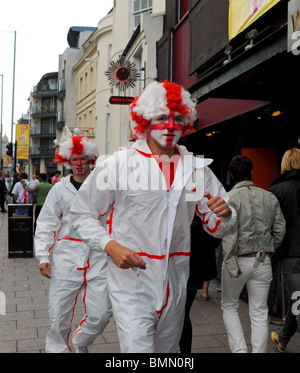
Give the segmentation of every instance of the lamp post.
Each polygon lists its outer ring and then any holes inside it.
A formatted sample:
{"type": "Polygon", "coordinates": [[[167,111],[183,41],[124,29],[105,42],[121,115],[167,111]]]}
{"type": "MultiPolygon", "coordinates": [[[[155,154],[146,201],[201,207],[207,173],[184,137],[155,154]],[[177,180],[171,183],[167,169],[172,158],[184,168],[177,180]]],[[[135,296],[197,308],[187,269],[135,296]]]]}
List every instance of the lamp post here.
{"type": "MultiPolygon", "coordinates": [[[[15,74],[16,56],[16,31],[2,30],[0,30],[0,32],[5,32],[14,33],[14,50],[13,69],[13,76],[12,95],[12,109],[11,128],[11,142],[13,142],[13,133],[14,115],[14,104],[15,86],[15,74]]],[[[2,137],[2,132],[1,135],[2,137]]]]}
{"type": "Polygon", "coordinates": [[[13,142],[13,134],[14,116],[14,103],[15,85],[15,74],[16,56],[16,31],[14,31],[14,54],[13,71],[13,79],[12,96],[12,110],[11,127],[11,142],[13,142]]]}

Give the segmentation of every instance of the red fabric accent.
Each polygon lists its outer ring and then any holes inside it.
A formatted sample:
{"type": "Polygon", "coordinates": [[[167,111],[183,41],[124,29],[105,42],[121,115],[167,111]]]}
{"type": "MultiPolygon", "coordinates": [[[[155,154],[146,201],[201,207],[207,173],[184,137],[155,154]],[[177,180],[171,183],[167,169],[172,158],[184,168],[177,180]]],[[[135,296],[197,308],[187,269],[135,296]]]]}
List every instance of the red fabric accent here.
{"type": "Polygon", "coordinates": [[[71,351],[71,347],[69,345],[69,339],[72,327],[72,324],[74,316],[75,311],[75,307],[77,303],[78,296],[80,292],[80,289],[79,289],[76,296],[72,312],[72,314],[70,322],[70,330],[68,334],[67,341],[67,345],[69,349],[70,353],[71,351]]]}
{"type": "Polygon", "coordinates": [[[53,244],[48,251],[49,255],[50,254],[55,244],[56,232],[57,231],[52,232],[54,233],[54,243],[53,244]]]}
{"type": "Polygon", "coordinates": [[[221,220],[218,220],[215,227],[213,228],[212,229],[207,226],[206,228],[209,232],[214,233],[216,232],[218,228],[221,223],[221,220]]]}
{"type": "Polygon", "coordinates": [[[163,306],[161,310],[157,311],[159,310],[156,310],[156,313],[159,314],[159,319],[161,318],[163,311],[167,306],[168,304],[170,292],[169,282],[168,280],[167,289],[166,302],[164,306],[163,306]]]}
{"type": "MultiPolygon", "coordinates": [[[[219,218],[219,221],[218,219],[214,228],[209,228],[211,227],[206,226],[206,230],[207,230],[211,233],[215,233],[217,230],[222,221],[219,218]]],[[[208,224],[208,220],[205,220],[205,218],[206,214],[204,214],[200,213],[200,212],[197,205],[196,206],[196,211],[200,218],[202,217],[202,221],[203,225],[207,225],[208,224]]]]}
{"type": "Polygon", "coordinates": [[[112,210],[109,220],[105,221],[107,222],[105,223],[109,225],[109,230],[108,232],[111,236],[112,232],[112,225],[113,219],[114,209],[114,205],[112,205],[112,210]]]}
{"type": "Polygon", "coordinates": [[[66,240],[78,242],[83,242],[81,239],[77,239],[68,237],[64,237],[60,239],[59,238],[58,242],[64,240],[66,240]]]}
{"type": "Polygon", "coordinates": [[[134,149],[142,155],[148,158],[152,158],[154,156],[152,154],[146,153],[141,151],[137,149],[134,149]]]}

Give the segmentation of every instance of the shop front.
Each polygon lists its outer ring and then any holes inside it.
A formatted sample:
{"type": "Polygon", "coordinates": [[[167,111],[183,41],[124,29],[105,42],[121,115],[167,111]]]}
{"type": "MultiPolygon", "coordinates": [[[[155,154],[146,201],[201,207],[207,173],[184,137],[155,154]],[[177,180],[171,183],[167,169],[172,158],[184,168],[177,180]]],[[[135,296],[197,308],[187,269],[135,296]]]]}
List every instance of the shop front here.
{"type": "Polygon", "coordinates": [[[196,76],[195,81],[187,87],[198,104],[199,123],[197,132],[183,142],[195,153],[216,159],[212,167],[223,183],[230,189],[232,185],[227,171],[230,158],[236,154],[248,155],[254,163],[254,181],[258,186],[268,189],[270,182],[279,174],[281,158],[287,149],[299,146],[300,128],[298,124],[298,89],[300,81],[298,70],[300,61],[296,50],[289,47],[288,23],[292,23],[292,32],[296,31],[299,13],[291,13],[291,2],[283,0],[267,0],[263,1],[241,0],[224,1],[220,0],[191,0],[190,4],[189,17],[189,76],[196,76]]]}

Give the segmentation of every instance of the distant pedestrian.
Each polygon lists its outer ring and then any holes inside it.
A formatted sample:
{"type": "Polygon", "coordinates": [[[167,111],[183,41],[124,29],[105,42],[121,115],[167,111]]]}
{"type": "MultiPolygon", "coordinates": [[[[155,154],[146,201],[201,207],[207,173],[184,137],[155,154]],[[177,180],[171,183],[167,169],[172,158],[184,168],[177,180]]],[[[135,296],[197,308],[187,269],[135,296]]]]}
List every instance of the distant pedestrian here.
{"type": "MultiPolygon", "coordinates": [[[[30,193],[23,187],[23,183],[20,181],[22,181],[28,185],[29,183],[28,179],[28,175],[26,173],[22,173],[20,178],[18,182],[14,185],[12,192],[13,198],[15,203],[20,204],[30,204],[32,203],[32,199],[30,193]]],[[[17,209],[15,210],[17,215],[28,215],[28,210],[24,209],[17,209]]]]}
{"type": "Polygon", "coordinates": [[[271,339],[277,346],[278,351],[285,352],[288,344],[296,331],[300,332],[300,307],[299,303],[300,293],[300,149],[294,148],[287,151],[283,157],[281,167],[281,175],[271,183],[270,191],[276,196],[279,201],[283,214],[286,220],[286,233],[283,241],[278,251],[278,255],[281,260],[280,262],[289,299],[289,306],[285,317],[285,321],[282,329],[278,335],[274,332],[271,333],[271,339]]]}
{"type": "Polygon", "coordinates": [[[6,199],[5,198],[6,189],[5,185],[5,181],[3,180],[3,176],[4,176],[2,171],[1,170],[0,181],[0,205],[1,211],[2,213],[6,213],[5,207],[4,204],[6,199]]]}
{"type": "Polygon", "coordinates": [[[280,208],[279,202],[273,194],[255,186],[252,181],[253,164],[250,159],[244,156],[236,156],[231,160],[229,168],[232,177],[236,184],[228,194],[237,212],[237,224],[235,232],[222,238],[224,263],[222,268],[221,293],[221,303],[225,327],[227,331],[229,345],[232,352],[247,352],[247,347],[238,313],[240,293],[245,285],[247,286],[249,305],[249,311],[251,323],[251,333],[252,353],[265,353],[267,349],[268,335],[268,308],[267,303],[269,290],[272,279],[271,256],[281,243],[285,233],[285,220],[280,208]]]}
{"type": "Polygon", "coordinates": [[[61,176],[61,171],[57,170],[52,178],[52,182],[51,180],[52,186],[58,182],[60,180],[61,176]]]}
{"type": "Polygon", "coordinates": [[[47,196],[52,186],[48,183],[46,182],[47,180],[47,176],[44,172],[39,175],[39,182],[37,183],[33,183],[36,184],[32,187],[30,187],[30,183],[28,186],[23,180],[22,182],[24,189],[31,193],[35,193],[37,197],[36,201],[35,212],[34,232],[35,233],[37,220],[41,210],[45,202],[47,196]]]}
{"type": "Polygon", "coordinates": [[[5,197],[7,205],[9,202],[10,192],[11,188],[12,180],[9,176],[9,175],[8,173],[5,177],[5,181],[6,193],[6,197],[5,197]]]}
{"type": "MultiPolygon", "coordinates": [[[[30,187],[28,188],[33,188],[37,185],[39,184],[39,177],[38,179],[37,175],[33,175],[31,181],[30,179],[28,186],[30,187]]],[[[33,192],[32,195],[32,203],[35,204],[36,204],[37,195],[36,192],[33,192]]]]}

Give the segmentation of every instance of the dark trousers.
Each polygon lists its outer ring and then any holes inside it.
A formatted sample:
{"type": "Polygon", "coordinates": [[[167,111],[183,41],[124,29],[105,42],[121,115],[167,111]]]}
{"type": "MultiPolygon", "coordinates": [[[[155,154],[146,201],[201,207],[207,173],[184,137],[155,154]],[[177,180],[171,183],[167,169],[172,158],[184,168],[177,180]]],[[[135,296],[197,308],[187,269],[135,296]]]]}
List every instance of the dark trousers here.
{"type": "Polygon", "coordinates": [[[283,274],[288,294],[289,300],[289,305],[285,320],[284,326],[279,335],[279,341],[283,346],[287,346],[288,343],[297,330],[300,332],[300,257],[289,257],[282,259],[281,264],[283,274]]]}
{"type": "Polygon", "coordinates": [[[35,217],[34,228],[34,232],[35,234],[36,227],[36,223],[41,210],[43,206],[37,206],[36,204],[35,209],[35,217]]]}
{"type": "Polygon", "coordinates": [[[197,293],[197,289],[193,289],[189,290],[188,288],[187,293],[187,298],[185,308],[185,316],[183,328],[181,338],[179,344],[180,349],[181,353],[191,353],[192,345],[192,324],[190,318],[190,310],[191,308],[197,293]]]}
{"type": "Polygon", "coordinates": [[[5,196],[1,194],[0,197],[0,207],[2,212],[6,211],[5,210],[5,205],[4,207],[5,200],[5,196]]]}

